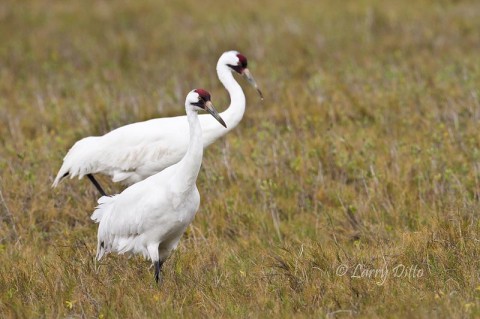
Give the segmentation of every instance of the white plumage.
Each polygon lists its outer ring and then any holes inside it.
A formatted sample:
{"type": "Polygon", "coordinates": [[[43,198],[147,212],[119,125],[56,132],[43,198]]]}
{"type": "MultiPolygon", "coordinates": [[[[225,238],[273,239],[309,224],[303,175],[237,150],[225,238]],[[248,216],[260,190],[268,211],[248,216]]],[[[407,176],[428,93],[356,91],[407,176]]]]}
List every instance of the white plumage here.
{"type": "MultiPolygon", "coordinates": [[[[56,187],[62,178],[68,176],[81,178],[86,175],[100,173],[111,176],[113,181],[130,185],[140,181],[178,162],[188,149],[188,138],[184,133],[188,128],[188,122],[186,116],[162,118],[127,125],[114,130],[102,136],[85,138],[75,143],[64,158],[63,164],[51,186],[56,187]]],[[[220,80],[230,94],[231,103],[227,110],[220,114],[226,123],[228,128],[221,127],[209,115],[200,115],[199,118],[203,132],[203,145],[206,147],[235,127],[242,119],[245,109],[245,96],[240,86],[231,73],[234,71],[245,76],[255,87],[262,97],[261,93],[247,67],[247,59],[236,51],[229,51],[222,54],[217,63],[217,73],[220,80]]]]}
{"type": "Polygon", "coordinates": [[[187,151],[180,162],[144,180],[129,187],[119,194],[112,197],[103,196],[98,200],[99,205],[90,218],[99,224],[98,235],[97,259],[100,260],[104,254],[109,252],[141,254],[152,261],[155,266],[155,277],[158,282],[159,270],[165,260],[176,247],[187,226],[191,223],[199,207],[200,198],[196,183],[203,155],[202,131],[198,117],[197,110],[202,109],[209,111],[220,123],[225,124],[213,107],[210,101],[210,95],[204,90],[198,89],[191,92],[187,95],[185,105],[188,125],[181,134],[190,137],[187,151]]]}

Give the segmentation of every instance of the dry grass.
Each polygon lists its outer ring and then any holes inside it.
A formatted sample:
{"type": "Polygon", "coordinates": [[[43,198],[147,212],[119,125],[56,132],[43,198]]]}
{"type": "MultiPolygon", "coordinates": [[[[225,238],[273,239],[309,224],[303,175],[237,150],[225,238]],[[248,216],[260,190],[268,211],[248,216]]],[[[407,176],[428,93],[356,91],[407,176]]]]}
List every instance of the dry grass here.
{"type": "MultiPolygon", "coordinates": [[[[136,318],[165,316],[208,317],[429,317],[480,317],[479,239],[480,147],[478,127],[480,120],[480,3],[476,1],[310,1],[265,0],[246,2],[190,1],[1,1],[0,7],[0,317],[62,317],[136,318]],[[94,269],[96,226],[88,219],[96,204],[97,192],[86,180],[64,182],[56,191],[49,188],[67,148],[83,136],[101,134],[125,124],[159,116],[182,114],[185,93],[198,86],[210,89],[217,106],[227,105],[228,97],[216,78],[214,66],[221,52],[236,48],[249,57],[250,67],[267,97],[262,103],[244,81],[248,104],[244,120],[231,134],[208,149],[198,183],[202,198],[201,209],[178,249],[166,263],[163,286],[154,286],[153,271],[143,259],[108,256],[97,274],[94,269]],[[356,264],[368,269],[389,269],[386,280],[354,275],[356,264]],[[417,267],[417,271],[399,278],[397,265],[417,267]],[[337,269],[342,263],[350,267],[346,275],[338,276],[337,269]]],[[[102,178],[110,193],[122,189],[102,178]]]]}

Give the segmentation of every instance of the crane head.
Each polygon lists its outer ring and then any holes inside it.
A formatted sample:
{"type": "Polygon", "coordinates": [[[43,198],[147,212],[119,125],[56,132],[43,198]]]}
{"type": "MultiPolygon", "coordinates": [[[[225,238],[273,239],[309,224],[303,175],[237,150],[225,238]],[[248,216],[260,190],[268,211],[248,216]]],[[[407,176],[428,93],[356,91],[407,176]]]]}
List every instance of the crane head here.
{"type": "Polygon", "coordinates": [[[263,95],[256,82],[254,78],[248,68],[248,62],[246,57],[242,54],[237,51],[228,51],[223,54],[220,58],[219,62],[224,60],[225,65],[229,67],[233,71],[245,77],[248,82],[256,89],[262,100],[263,100],[263,95]]]}
{"type": "Polygon", "coordinates": [[[194,110],[202,110],[207,112],[211,114],[222,126],[227,127],[224,121],[220,116],[218,112],[213,105],[211,101],[211,96],[209,92],[203,89],[196,89],[187,94],[186,105],[190,105],[194,110]]]}

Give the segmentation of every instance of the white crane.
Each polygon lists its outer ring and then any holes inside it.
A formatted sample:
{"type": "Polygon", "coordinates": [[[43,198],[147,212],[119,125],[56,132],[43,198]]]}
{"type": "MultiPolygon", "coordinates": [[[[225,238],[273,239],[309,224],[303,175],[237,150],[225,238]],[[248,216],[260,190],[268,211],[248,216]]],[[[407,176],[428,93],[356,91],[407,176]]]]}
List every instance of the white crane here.
{"type": "Polygon", "coordinates": [[[120,253],[141,254],[152,261],[155,267],[155,279],[158,283],[161,268],[165,260],[176,247],[187,226],[191,223],[199,207],[200,197],[196,184],[196,180],[201,166],[203,152],[202,131],[197,110],[206,110],[219,122],[225,127],[225,123],[213,106],[210,100],[210,94],[202,89],[195,89],[188,94],[185,103],[188,126],[182,134],[187,135],[189,130],[189,143],[187,152],[179,162],[152,176],[127,188],[121,193],[112,197],[104,196],[98,200],[99,205],[90,218],[99,223],[98,234],[97,261],[106,253],[115,252],[120,253]]]}
{"type": "MultiPolygon", "coordinates": [[[[188,122],[186,116],[160,118],[132,124],[118,128],[102,136],[87,137],[75,143],[64,158],[63,163],[51,187],[56,187],[61,180],[66,176],[83,178],[86,174],[102,195],[106,195],[92,174],[100,173],[111,176],[113,181],[130,185],[140,181],[178,162],[188,149],[188,137],[183,133],[188,129],[188,122]]],[[[227,124],[228,128],[220,127],[209,115],[200,115],[199,118],[203,132],[203,145],[206,147],[238,125],[243,117],[245,110],[245,96],[242,89],[233,76],[233,72],[243,75],[256,89],[263,100],[262,94],[257,85],[247,66],[247,60],[245,56],[236,51],[227,51],[220,56],[217,65],[217,73],[221,82],[229,93],[231,102],[229,107],[220,114],[227,124]]]]}

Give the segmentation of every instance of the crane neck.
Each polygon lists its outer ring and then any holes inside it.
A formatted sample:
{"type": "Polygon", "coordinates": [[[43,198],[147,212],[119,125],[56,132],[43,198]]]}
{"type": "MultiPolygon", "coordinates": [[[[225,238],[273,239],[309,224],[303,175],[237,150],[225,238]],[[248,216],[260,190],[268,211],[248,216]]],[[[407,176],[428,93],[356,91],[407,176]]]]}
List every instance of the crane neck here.
{"type": "Polygon", "coordinates": [[[238,125],[242,119],[245,111],[245,107],[246,101],[245,96],[241,87],[235,79],[230,68],[223,63],[218,62],[217,67],[217,74],[220,81],[228,92],[230,97],[230,105],[224,112],[220,113],[221,117],[223,118],[227,125],[227,130],[229,131],[238,125]]]}
{"type": "Polygon", "coordinates": [[[187,152],[177,165],[177,171],[174,178],[175,190],[183,192],[195,186],[199,171],[201,166],[203,153],[202,128],[201,127],[197,111],[186,105],[187,118],[189,125],[189,144],[187,152]]]}

